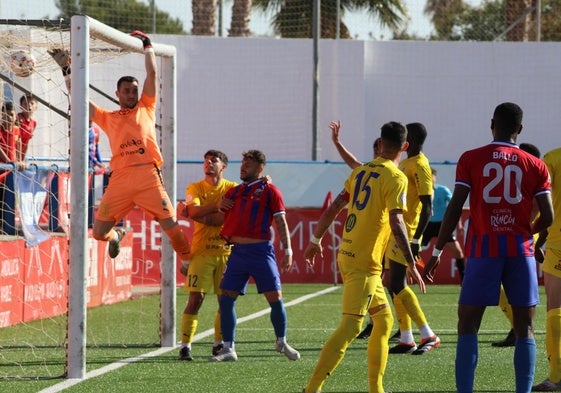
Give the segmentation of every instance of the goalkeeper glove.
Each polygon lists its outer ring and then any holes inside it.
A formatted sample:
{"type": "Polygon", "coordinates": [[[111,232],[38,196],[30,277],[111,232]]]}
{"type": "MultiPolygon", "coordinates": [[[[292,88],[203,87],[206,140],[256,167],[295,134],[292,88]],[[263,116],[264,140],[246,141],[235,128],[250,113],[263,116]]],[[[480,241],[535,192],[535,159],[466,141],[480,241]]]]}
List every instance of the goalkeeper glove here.
{"type": "Polygon", "coordinates": [[[130,34],[130,35],[139,39],[142,41],[143,47],[144,49],[151,48],[152,46],[151,41],[148,35],[138,30],[136,30],[131,33],[130,34]]]}
{"type": "Polygon", "coordinates": [[[71,73],[70,64],[70,56],[69,51],[61,48],[55,48],[47,51],[49,54],[61,68],[63,75],[66,76],[71,73]]]}

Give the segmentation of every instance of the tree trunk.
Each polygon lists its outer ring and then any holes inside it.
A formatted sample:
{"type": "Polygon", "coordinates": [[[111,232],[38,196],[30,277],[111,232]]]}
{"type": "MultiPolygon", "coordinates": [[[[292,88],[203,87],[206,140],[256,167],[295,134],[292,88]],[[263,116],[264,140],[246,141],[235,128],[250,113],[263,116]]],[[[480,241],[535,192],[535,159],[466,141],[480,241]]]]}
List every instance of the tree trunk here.
{"type": "MultiPolygon", "coordinates": [[[[535,11],[528,14],[520,20],[516,24],[507,34],[506,37],[507,41],[528,41],[535,38],[535,11]]],[[[505,9],[507,24],[509,26],[513,25],[529,8],[536,5],[536,0],[507,0],[505,9]]]]}
{"type": "Polygon", "coordinates": [[[230,28],[228,32],[230,37],[243,37],[250,36],[251,33],[249,28],[249,24],[252,4],[252,0],[234,0],[232,8],[232,16],[230,28]]]}
{"type": "Polygon", "coordinates": [[[216,32],[216,20],[217,0],[192,0],[192,10],[193,18],[191,35],[199,35],[214,36],[216,32]]]}

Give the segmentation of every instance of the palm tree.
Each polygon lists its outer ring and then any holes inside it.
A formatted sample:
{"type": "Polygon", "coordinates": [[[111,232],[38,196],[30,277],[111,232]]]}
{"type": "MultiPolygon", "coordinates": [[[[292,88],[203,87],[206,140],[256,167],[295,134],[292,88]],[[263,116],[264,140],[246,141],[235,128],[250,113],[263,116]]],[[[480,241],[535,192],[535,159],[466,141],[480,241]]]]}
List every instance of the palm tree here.
{"type": "Polygon", "coordinates": [[[192,13],[193,17],[192,24],[192,29],[191,31],[193,35],[201,35],[214,36],[216,32],[216,22],[217,0],[192,0],[192,13]]]}
{"type": "MultiPolygon", "coordinates": [[[[253,0],[254,6],[264,12],[270,13],[274,15],[272,24],[276,33],[285,38],[312,38],[313,20],[313,1],[307,0],[253,0]]],[[[382,27],[387,27],[395,31],[401,26],[407,13],[405,8],[400,0],[340,0],[340,38],[351,38],[348,28],[342,21],[344,13],[364,9],[372,16],[377,19],[382,27]]],[[[336,0],[322,0],[321,5],[321,38],[335,38],[337,18],[336,0]]]]}
{"type": "Polygon", "coordinates": [[[517,21],[529,8],[536,5],[536,0],[506,0],[505,10],[506,14],[507,25],[510,26],[516,23],[512,29],[507,33],[506,37],[507,41],[527,41],[534,38],[534,30],[535,12],[529,13],[519,21],[517,21]]]}
{"type": "Polygon", "coordinates": [[[231,26],[229,30],[229,36],[241,37],[250,35],[249,24],[250,17],[252,4],[252,0],[234,0],[232,8],[231,26]]]}
{"type": "Polygon", "coordinates": [[[436,31],[436,39],[446,39],[451,36],[453,28],[455,24],[455,19],[461,14],[464,7],[464,2],[461,0],[427,0],[424,9],[424,13],[430,17],[436,31]]]}

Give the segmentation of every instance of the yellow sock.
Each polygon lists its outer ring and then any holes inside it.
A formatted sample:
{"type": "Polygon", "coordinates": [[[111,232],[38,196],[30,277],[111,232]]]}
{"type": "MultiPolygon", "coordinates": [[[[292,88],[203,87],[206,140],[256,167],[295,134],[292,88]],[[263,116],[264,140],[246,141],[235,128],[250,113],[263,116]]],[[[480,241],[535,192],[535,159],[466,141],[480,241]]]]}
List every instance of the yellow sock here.
{"type": "Polygon", "coordinates": [[[198,324],[198,315],[188,314],[184,313],[182,314],[181,329],[182,334],[181,337],[182,344],[191,343],[194,335],[196,331],[198,324]]]}
{"type": "Polygon", "coordinates": [[[362,324],[364,318],[356,315],[343,315],[340,325],[332,334],[324,345],[315,368],[305,389],[306,392],[313,392],[320,391],[325,381],[332,373],[343,358],[346,350],[348,346],[360,332],[362,324]]]}
{"type": "Polygon", "coordinates": [[[214,323],[214,341],[217,342],[221,342],[222,340],[221,322],[220,309],[218,309],[215,316],[214,323]]]}
{"type": "Polygon", "coordinates": [[[388,342],[393,324],[393,319],[390,307],[389,306],[372,315],[373,325],[373,329],[368,342],[367,352],[368,368],[369,393],[384,393],[383,384],[383,377],[385,373],[388,357],[389,346],[388,342]]]}
{"type": "Polygon", "coordinates": [[[508,301],[506,294],[502,285],[501,284],[500,291],[499,306],[501,310],[509,321],[511,328],[513,328],[513,321],[512,308],[508,301]]]}
{"type": "MultiPolygon", "coordinates": [[[[407,314],[415,323],[419,327],[427,325],[427,321],[418,301],[417,297],[410,287],[406,286],[401,292],[396,295],[396,298],[402,302],[407,314]]],[[[396,308],[396,316],[397,314],[397,306],[396,308]]],[[[411,326],[410,323],[409,321],[409,326],[411,326]]],[[[400,325],[401,328],[401,322],[400,325]]]]}
{"type": "MultiPolygon", "coordinates": [[[[408,314],[407,310],[403,302],[399,296],[394,294],[394,298],[393,298],[396,317],[398,322],[400,331],[404,332],[405,331],[412,331],[412,326],[411,319],[408,314]]],[[[400,294],[404,292],[403,289],[400,294]]]]}
{"type": "Polygon", "coordinates": [[[561,351],[560,347],[561,337],[561,308],[557,308],[548,311],[546,317],[546,351],[549,363],[549,380],[556,383],[561,381],[561,351]]]}

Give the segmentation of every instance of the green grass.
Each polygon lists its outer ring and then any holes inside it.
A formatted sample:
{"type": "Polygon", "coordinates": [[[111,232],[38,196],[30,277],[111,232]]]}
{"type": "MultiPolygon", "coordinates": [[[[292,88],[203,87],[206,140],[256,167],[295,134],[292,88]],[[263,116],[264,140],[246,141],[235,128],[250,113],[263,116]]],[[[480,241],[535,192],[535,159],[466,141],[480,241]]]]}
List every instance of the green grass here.
{"type": "MultiPolygon", "coordinates": [[[[302,360],[293,363],[274,351],[274,335],[268,315],[242,323],[238,326],[236,346],[239,362],[219,364],[206,362],[212,345],[212,334],[193,344],[194,362],[177,362],[177,349],[133,363],[70,387],[64,392],[149,392],[190,391],[204,393],[300,392],[312,371],[323,343],[339,323],[341,288],[288,308],[288,341],[301,352],[302,360]]],[[[407,392],[454,392],[454,361],[456,340],[456,306],[459,286],[428,286],[428,294],[418,297],[432,327],[442,339],[442,345],[425,356],[391,355],[385,377],[385,389],[394,393],[407,392]]],[[[158,341],[158,296],[146,296],[134,300],[88,310],[88,345],[87,354],[87,372],[116,362],[156,350],[158,341]]],[[[64,331],[65,317],[0,330],[0,376],[28,376],[55,377],[64,373],[64,331]]],[[[475,388],[476,392],[513,392],[514,382],[512,360],[513,348],[492,348],[490,343],[504,337],[509,325],[497,306],[487,309],[481,328],[479,359],[475,388]]],[[[348,349],[345,358],[324,386],[324,392],[367,392],[365,340],[356,340],[348,349]]],[[[546,378],[548,368],[544,350],[545,298],[541,287],[542,304],[538,308],[536,319],[536,336],[538,347],[536,382],[546,378]]],[[[35,392],[64,381],[56,378],[51,380],[0,380],[0,392],[35,392]]],[[[264,297],[255,293],[255,286],[250,286],[248,294],[237,301],[238,318],[268,307],[264,297]]],[[[286,284],[284,288],[285,302],[330,286],[315,284],[286,284]]],[[[208,297],[201,311],[198,333],[211,329],[217,304],[214,297],[208,297]]],[[[178,325],[187,296],[178,289],[178,325]]]]}

